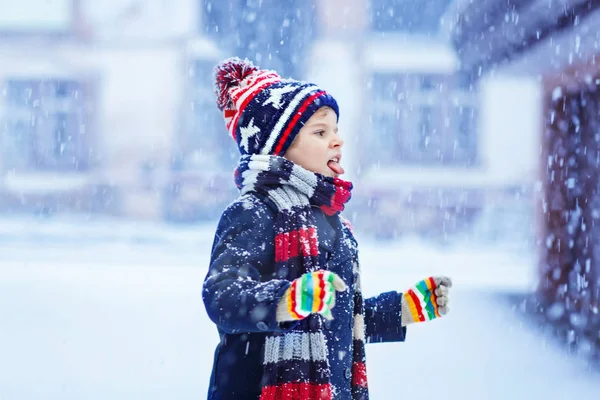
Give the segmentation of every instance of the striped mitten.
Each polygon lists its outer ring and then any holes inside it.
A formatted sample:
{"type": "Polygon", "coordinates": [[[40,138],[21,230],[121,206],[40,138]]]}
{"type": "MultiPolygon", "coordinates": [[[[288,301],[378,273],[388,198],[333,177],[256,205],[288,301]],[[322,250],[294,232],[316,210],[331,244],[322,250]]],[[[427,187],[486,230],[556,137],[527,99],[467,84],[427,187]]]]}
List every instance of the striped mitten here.
{"type": "Polygon", "coordinates": [[[405,326],[412,323],[429,321],[442,316],[448,313],[448,296],[449,288],[453,285],[450,277],[438,276],[427,278],[419,282],[413,287],[403,293],[402,302],[402,306],[401,325],[405,326]]]}
{"type": "Polygon", "coordinates": [[[348,288],[339,276],[329,271],[320,270],[318,271],[306,273],[293,281],[279,302],[276,314],[276,318],[278,322],[292,321],[303,319],[312,313],[319,313],[327,319],[332,319],[331,309],[335,306],[335,291],[344,291],[348,288]]]}

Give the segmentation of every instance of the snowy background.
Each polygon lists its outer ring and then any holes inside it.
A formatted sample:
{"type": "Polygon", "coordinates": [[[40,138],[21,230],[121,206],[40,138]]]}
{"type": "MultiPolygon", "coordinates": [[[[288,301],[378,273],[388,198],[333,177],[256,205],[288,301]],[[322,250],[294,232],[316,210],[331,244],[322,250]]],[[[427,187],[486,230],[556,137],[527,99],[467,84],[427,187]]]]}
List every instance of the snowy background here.
{"type": "MultiPolygon", "coordinates": [[[[51,220],[2,218],[0,265],[0,399],[201,399],[206,393],[214,348],[218,340],[216,329],[206,316],[201,300],[201,287],[209,258],[209,251],[216,222],[193,227],[113,220],[51,220]]],[[[435,244],[412,237],[392,242],[360,241],[366,295],[388,290],[402,290],[425,274],[442,272],[454,278],[450,313],[446,318],[409,329],[406,343],[368,345],[369,384],[374,399],[408,398],[428,399],[438,395],[448,399],[553,399],[591,398],[600,392],[599,372],[577,353],[567,351],[555,338],[523,313],[511,297],[524,295],[533,288],[535,257],[531,251],[515,243],[435,244]]]]}
{"type": "Polygon", "coordinates": [[[585,253],[600,243],[600,233],[584,228],[600,214],[590,206],[580,213],[580,187],[596,194],[597,167],[579,172],[564,155],[568,149],[581,166],[586,154],[576,133],[586,131],[589,148],[594,150],[600,77],[595,59],[600,47],[600,3],[587,0],[177,0],[20,0],[0,0],[0,355],[0,400],[165,399],[205,399],[218,335],[202,304],[201,289],[220,212],[236,195],[231,174],[239,156],[215,104],[211,74],[216,61],[231,56],[248,57],[263,68],[275,68],[281,75],[314,81],[336,97],[341,108],[340,131],[344,138],[344,166],[355,187],[347,215],[356,228],[364,274],[362,281],[367,296],[390,290],[402,291],[427,275],[444,274],[454,278],[448,317],[409,328],[406,343],[368,345],[367,352],[371,399],[521,400],[600,399],[598,312],[587,286],[600,288],[600,261],[585,253]],[[531,312],[540,299],[538,283],[547,249],[563,256],[547,315],[531,312]],[[553,136],[543,129],[555,121],[546,108],[564,92],[586,117],[559,114],[553,136]],[[586,257],[584,272],[565,250],[569,242],[586,257]],[[567,302],[574,298],[589,308],[570,312],[567,302]],[[588,183],[576,186],[573,176],[588,183]]]}

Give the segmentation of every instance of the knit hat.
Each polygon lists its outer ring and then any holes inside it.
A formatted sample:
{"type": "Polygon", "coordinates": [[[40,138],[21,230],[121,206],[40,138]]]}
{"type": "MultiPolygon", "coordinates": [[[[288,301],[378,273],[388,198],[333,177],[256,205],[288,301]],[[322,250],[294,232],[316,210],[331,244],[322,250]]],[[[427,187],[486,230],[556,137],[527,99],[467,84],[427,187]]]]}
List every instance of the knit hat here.
{"type": "Polygon", "coordinates": [[[237,144],[241,155],[252,154],[275,155],[283,156],[302,127],[319,108],[326,106],[332,107],[339,119],[339,108],[334,98],[314,84],[288,79],[283,79],[274,71],[260,69],[249,61],[236,58],[229,58],[219,63],[214,69],[215,87],[218,108],[223,111],[227,129],[237,144]]]}

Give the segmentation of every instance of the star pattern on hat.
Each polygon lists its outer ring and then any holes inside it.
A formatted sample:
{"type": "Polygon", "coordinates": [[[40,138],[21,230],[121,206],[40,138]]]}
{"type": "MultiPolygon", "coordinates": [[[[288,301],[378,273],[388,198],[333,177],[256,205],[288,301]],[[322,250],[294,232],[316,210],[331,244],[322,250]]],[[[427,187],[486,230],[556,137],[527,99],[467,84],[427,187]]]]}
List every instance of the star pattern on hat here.
{"type": "Polygon", "coordinates": [[[295,85],[286,85],[281,87],[275,88],[271,88],[267,89],[268,93],[267,99],[263,103],[263,107],[269,104],[273,104],[273,108],[280,109],[283,102],[283,95],[287,93],[291,92],[297,89],[295,85]]]}
{"type": "Polygon", "coordinates": [[[250,138],[254,137],[261,130],[254,125],[254,118],[251,118],[247,125],[239,128],[241,137],[240,140],[240,146],[246,150],[247,154],[249,151],[249,144],[250,138]]]}

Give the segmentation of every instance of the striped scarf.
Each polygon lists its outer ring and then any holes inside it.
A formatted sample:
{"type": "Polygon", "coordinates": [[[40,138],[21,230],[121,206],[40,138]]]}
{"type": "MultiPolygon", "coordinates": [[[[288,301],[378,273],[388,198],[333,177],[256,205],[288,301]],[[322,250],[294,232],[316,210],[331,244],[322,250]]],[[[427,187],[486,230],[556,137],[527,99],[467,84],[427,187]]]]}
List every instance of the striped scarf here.
{"type": "MultiPolygon", "coordinates": [[[[342,211],[346,202],[350,199],[352,183],[311,172],[282,157],[266,155],[248,155],[242,157],[235,174],[235,181],[242,194],[255,192],[267,197],[276,205],[278,211],[275,220],[275,258],[276,270],[279,278],[290,280],[300,277],[303,273],[315,271],[324,267],[318,264],[318,234],[311,206],[320,207],[329,217],[342,211]]],[[[261,400],[289,399],[322,400],[333,398],[322,317],[316,314],[312,314],[296,325],[292,330],[282,333],[271,333],[265,338],[261,400]]],[[[360,288],[358,259],[353,261],[354,283],[354,311],[352,387],[353,399],[368,399],[365,363],[365,352],[363,300],[360,288]]]]}

